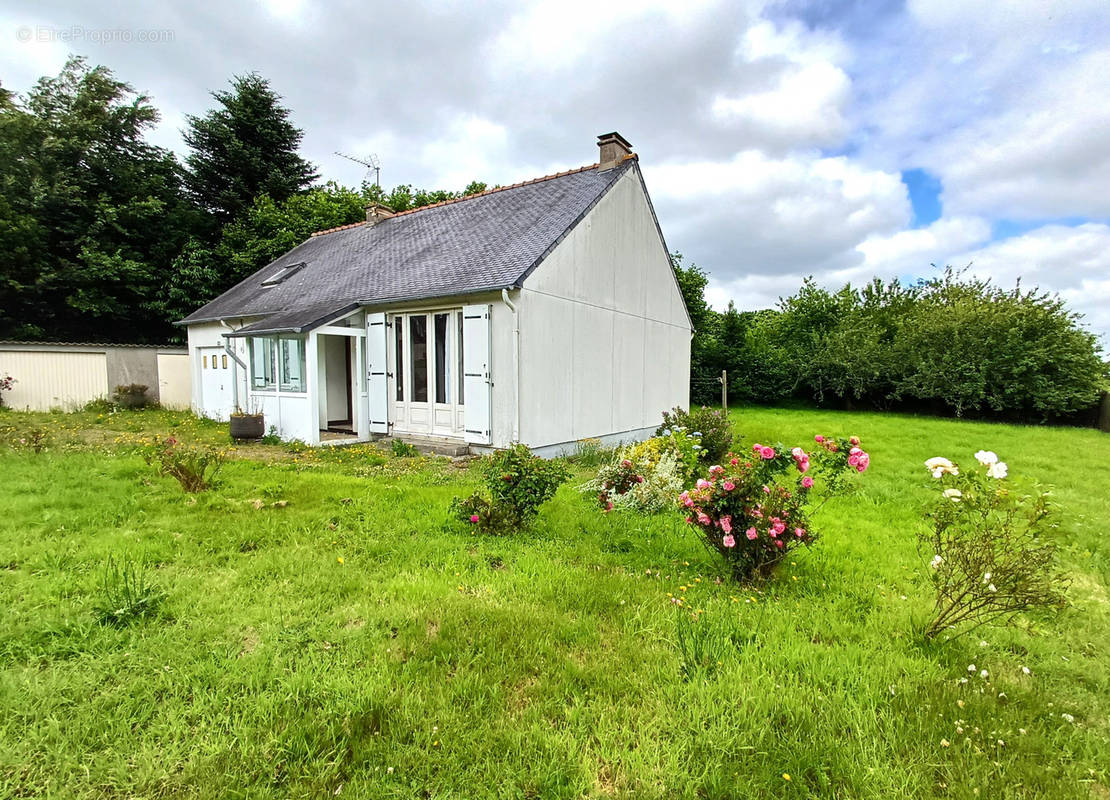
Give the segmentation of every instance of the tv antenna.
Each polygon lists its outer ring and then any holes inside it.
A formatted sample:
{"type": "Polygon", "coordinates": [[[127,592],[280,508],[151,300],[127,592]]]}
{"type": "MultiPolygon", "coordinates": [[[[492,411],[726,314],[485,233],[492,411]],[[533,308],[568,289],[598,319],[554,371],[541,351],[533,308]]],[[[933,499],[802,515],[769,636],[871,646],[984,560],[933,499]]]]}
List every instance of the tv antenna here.
{"type": "Polygon", "coordinates": [[[369,176],[369,172],[373,171],[375,175],[374,181],[375,185],[380,189],[380,160],[376,154],[371,154],[365,159],[358,158],[338,151],[334,151],[336,155],[356,163],[363,165],[367,168],[367,177],[369,176]]]}

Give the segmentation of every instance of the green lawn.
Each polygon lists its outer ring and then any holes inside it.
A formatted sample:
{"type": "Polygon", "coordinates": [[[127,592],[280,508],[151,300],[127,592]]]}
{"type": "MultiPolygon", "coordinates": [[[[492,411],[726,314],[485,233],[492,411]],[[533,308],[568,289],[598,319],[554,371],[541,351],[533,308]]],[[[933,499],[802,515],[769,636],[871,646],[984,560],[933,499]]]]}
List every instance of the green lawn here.
{"type": "Polygon", "coordinates": [[[60,415],[0,413],[0,428],[50,430],[46,453],[0,448],[0,797],[575,797],[1110,798],[1110,549],[1103,543],[1110,514],[1110,436],[1089,430],[1017,427],[876,414],[743,408],[732,415],[743,441],[804,443],[816,432],[860,435],[874,459],[857,495],[827,504],[820,513],[821,542],[796,556],[761,593],[716,580],[724,574],[676,517],[603,516],[569,484],[544,508],[535,530],[510,538],[482,538],[443,525],[448,501],[474,487],[477,475],[441,461],[379,457],[364,448],[321,455],[276,446],[240,448],[224,470],[221,490],[188,497],[169,479],[156,477],[127,444],[137,433],[170,431],[187,440],[219,441],[220,427],[166,412],[60,415]],[[1020,629],[983,629],[952,642],[922,643],[912,632],[932,604],[914,539],[931,480],[921,462],[937,454],[968,462],[980,447],[998,451],[1016,477],[1031,476],[1056,487],[1061,557],[1072,577],[1071,608],[1057,620],[1026,619],[1020,629]],[[167,595],[163,618],[116,629],[94,621],[107,557],[142,559],[167,595]],[[680,622],[695,637],[717,642],[719,665],[684,678],[677,640],[680,622]],[[971,662],[991,675],[962,682],[971,662]]]}

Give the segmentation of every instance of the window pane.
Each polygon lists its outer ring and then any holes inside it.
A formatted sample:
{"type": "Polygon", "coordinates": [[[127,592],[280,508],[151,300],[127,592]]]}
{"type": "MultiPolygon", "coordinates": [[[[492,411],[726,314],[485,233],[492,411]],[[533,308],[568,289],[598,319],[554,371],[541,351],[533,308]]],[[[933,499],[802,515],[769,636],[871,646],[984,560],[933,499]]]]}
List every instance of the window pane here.
{"type": "Polygon", "coordinates": [[[305,361],[306,357],[304,341],[300,339],[280,339],[281,351],[280,360],[281,372],[280,379],[282,391],[295,392],[305,392],[305,361]]]}
{"type": "Polygon", "coordinates": [[[456,312],[457,326],[457,364],[458,386],[458,404],[463,406],[465,397],[464,392],[463,349],[463,314],[460,312],[456,312]]]}
{"type": "Polygon", "coordinates": [[[222,354],[221,359],[221,364],[223,369],[227,369],[228,366],[227,361],[227,356],[222,354]]]}
{"type": "Polygon", "coordinates": [[[270,338],[251,338],[250,344],[252,387],[256,389],[271,390],[275,387],[273,356],[273,348],[274,340],[270,338]]]}
{"type": "Polygon", "coordinates": [[[435,395],[437,403],[450,403],[449,349],[448,334],[449,313],[434,314],[434,348],[435,370],[435,395]]]}
{"type": "Polygon", "coordinates": [[[208,357],[207,355],[203,355],[203,369],[207,369],[208,367],[208,357]]]}
{"type": "Polygon", "coordinates": [[[428,398],[427,329],[427,316],[423,315],[409,316],[410,326],[410,343],[412,350],[412,401],[417,402],[427,402],[428,398]]]}
{"type": "Polygon", "coordinates": [[[404,317],[399,316],[394,318],[395,346],[396,401],[404,401],[404,355],[403,351],[404,331],[404,317]]]}

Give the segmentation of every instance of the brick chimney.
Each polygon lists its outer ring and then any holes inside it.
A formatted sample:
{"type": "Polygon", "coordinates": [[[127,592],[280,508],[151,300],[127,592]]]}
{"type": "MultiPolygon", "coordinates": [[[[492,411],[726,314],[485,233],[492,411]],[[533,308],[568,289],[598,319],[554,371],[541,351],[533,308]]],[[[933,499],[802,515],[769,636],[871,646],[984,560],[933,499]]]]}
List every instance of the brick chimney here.
{"type": "Polygon", "coordinates": [[[368,225],[372,227],[380,222],[393,216],[394,212],[382,203],[372,202],[366,208],[366,218],[368,225]]]}
{"type": "Polygon", "coordinates": [[[604,170],[617,166],[627,156],[632,155],[632,145],[615,131],[610,133],[598,135],[598,143],[600,151],[599,158],[599,169],[604,170]]]}

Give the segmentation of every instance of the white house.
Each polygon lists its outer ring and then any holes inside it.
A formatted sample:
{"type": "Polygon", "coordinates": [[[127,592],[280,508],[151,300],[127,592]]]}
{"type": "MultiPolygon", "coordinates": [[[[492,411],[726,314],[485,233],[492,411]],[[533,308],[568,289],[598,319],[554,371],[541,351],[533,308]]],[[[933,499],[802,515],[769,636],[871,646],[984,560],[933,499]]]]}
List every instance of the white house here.
{"type": "Polygon", "coordinates": [[[617,133],[599,136],[600,158],[597,164],[397,214],[372,206],[365,221],[318,233],[178,323],[187,326],[195,412],[223,420],[236,408],[262,412],[281,437],[311,443],[368,440],[383,435],[442,439],[483,447],[503,447],[518,441],[547,454],[557,452],[584,438],[631,441],[651,434],[665,409],[688,403],[691,325],[638,163],[628,143],[617,133]]]}

